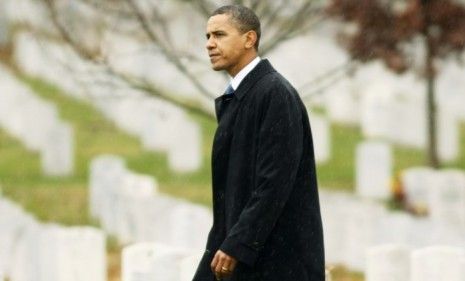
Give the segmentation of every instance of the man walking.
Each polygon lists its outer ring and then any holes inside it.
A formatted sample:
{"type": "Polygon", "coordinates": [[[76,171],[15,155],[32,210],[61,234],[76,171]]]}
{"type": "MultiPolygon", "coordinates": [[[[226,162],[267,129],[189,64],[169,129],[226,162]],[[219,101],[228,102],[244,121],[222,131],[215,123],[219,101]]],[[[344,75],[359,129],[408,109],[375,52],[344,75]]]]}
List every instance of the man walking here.
{"type": "Polygon", "coordinates": [[[257,55],[261,32],[258,18],[251,9],[238,5],[228,5],[217,9],[207,21],[207,48],[213,70],[225,70],[233,78],[225,93],[215,100],[215,104],[218,126],[214,139],[212,155],[213,225],[208,238],[206,249],[193,280],[198,281],[229,280],[234,281],[323,281],[325,277],[323,236],[316,177],[313,144],[307,112],[295,89],[271,65],[268,60],[263,60],[257,55]]]}

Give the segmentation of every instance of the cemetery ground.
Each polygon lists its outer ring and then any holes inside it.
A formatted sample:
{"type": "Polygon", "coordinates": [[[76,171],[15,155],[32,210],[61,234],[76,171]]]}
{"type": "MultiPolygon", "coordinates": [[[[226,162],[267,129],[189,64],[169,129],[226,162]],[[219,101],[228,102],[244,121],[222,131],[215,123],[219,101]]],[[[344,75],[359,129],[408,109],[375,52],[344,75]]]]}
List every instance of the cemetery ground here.
{"type": "MultiPolygon", "coordinates": [[[[123,133],[88,104],[80,102],[60,93],[59,89],[40,80],[19,75],[20,79],[40,96],[56,104],[59,109],[60,117],[70,123],[75,128],[76,153],[75,174],[70,177],[57,178],[45,177],[41,172],[39,155],[28,151],[17,141],[0,130],[0,184],[3,194],[19,203],[40,220],[46,222],[55,222],[66,225],[98,225],[88,216],[88,167],[92,158],[101,154],[113,154],[121,156],[126,160],[128,168],[136,172],[151,175],[157,179],[160,191],[178,197],[209,206],[211,205],[210,175],[210,152],[215,126],[215,121],[191,113],[192,118],[201,124],[203,139],[203,164],[200,170],[194,173],[178,174],[170,171],[164,154],[144,151],[136,138],[123,133]]],[[[318,166],[319,187],[327,189],[352,191],[354,187],[355,146],[363,139],[358,128],[332,124],[332,160],[318,166]]],[[[426,156],[420,151],[406,148],[394,147],[394,174],[408,167],[424,165],[426,156]]],[[[119,280],[120,268],[120,246],[110,236],[108,244],[108,264],[110,280],[119,280]]],[[[340,266],[333,269],[333,281],[363,281],[361,274],[350,272],[340,266]]],[[[447,164],[447,166],[465,168],[465,142],[461,141],[461,154],[456,162],[447,164]]],[[[461,126],[461,140],[465,138],[465,124],[461,126]]]]}

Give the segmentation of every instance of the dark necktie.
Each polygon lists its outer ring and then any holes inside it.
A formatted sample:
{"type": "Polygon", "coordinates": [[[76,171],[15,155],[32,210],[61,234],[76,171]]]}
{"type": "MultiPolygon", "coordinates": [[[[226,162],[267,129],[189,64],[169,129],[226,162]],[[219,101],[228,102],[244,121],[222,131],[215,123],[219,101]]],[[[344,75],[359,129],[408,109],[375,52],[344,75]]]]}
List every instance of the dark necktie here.
{"type": "Polygon", "coordinates": [[[233,93],[234,93],[234,89],[232,87],[230,83],[225,91],[225,95],[229,95],[233,93]]]}

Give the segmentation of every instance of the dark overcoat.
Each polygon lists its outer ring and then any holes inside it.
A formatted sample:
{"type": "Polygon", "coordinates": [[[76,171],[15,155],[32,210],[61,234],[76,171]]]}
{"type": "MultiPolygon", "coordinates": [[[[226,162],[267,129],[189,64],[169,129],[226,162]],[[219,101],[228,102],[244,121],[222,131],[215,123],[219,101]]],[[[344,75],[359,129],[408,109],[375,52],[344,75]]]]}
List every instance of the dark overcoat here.
{"type": "Polygon", "coordinates": [[[233,95],[223,95],[215,100],[218,127],[214,139],[212,155],[213,225],[208,237],[206,249],[193,280],[198,281],[214,281],[215,277],[211,270],[210,265],[216,251],[220,249],[238,260],[238,264],[229,281],[324,281],[324,252],[322,226],[319,204],[312,137],[309,121],[306,110],[295,89],[271,65],[267,60],[262,60],[243,80],[233,95]]]}

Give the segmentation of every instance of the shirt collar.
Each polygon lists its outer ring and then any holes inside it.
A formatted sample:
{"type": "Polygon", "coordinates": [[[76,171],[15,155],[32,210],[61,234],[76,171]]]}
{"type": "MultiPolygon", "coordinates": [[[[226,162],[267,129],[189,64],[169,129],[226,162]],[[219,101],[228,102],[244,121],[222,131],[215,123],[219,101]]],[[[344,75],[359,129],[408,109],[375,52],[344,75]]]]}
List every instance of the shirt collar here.
{"type": "Polygon", "coordinates": [[[233,89],[236,91],[242,81],[247,75],[249,73],[256,67],[261,60],[262,59],[258,56],[253,60],[240,71],[236,76],[231,79],[230,83],[233,89]]]}

